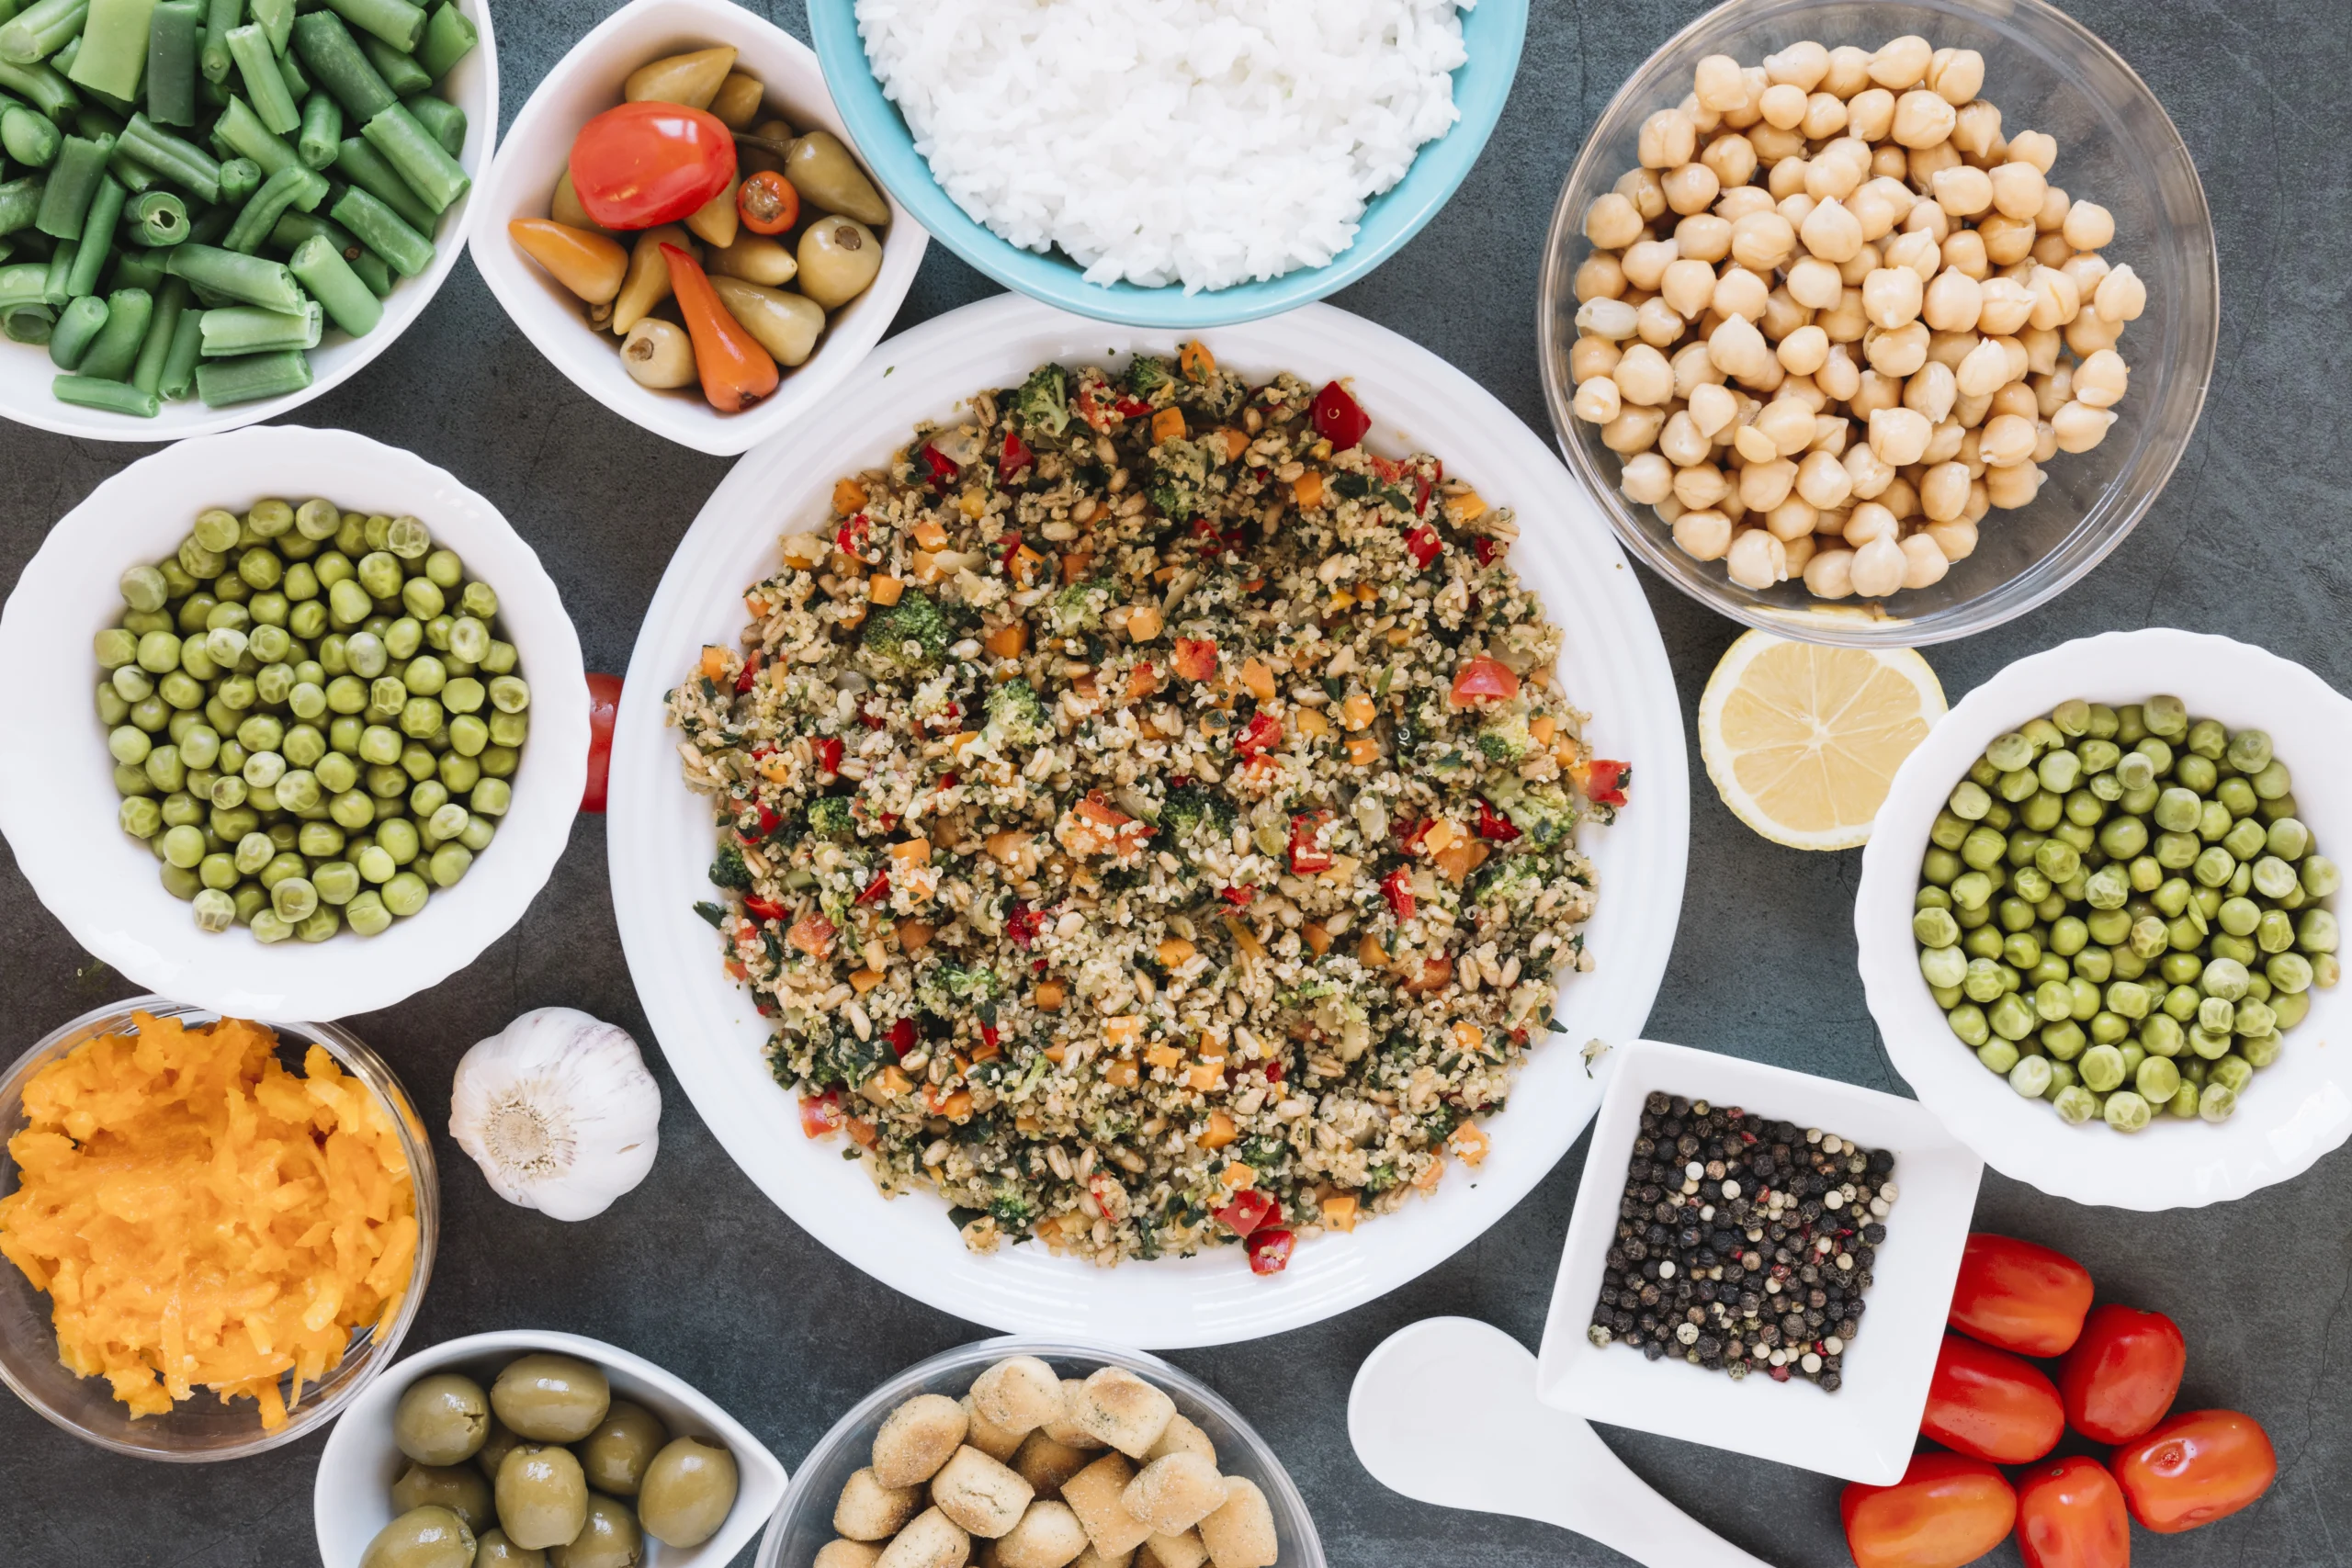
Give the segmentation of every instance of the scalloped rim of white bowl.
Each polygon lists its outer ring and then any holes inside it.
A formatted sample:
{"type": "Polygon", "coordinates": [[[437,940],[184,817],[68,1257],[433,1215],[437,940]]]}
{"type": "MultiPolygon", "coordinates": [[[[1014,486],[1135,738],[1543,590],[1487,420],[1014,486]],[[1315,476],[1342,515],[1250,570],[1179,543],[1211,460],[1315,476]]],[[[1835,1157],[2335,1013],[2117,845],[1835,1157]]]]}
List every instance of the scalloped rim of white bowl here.
{"type": "Polygon", "coordinates": [[[1482,1168],[1453,1169],[1437,1193],[1345,1235],[1308,1242],[1279,1278],[1251,1276],[1236,1247],[1107,1269],[1023,1245],[985,1258],[967,1251],[933,1192],[885,1201],[836,1144],[800,1137],[790,1094],[773,1081],[760,1050],[770,1033],[745,990],[725,979],[714,937],[690,907],[712,895],[704,876],[715,831],[707,802],[685,788],[661,700],[707,642],[733,646],[742,630],[741,589],[774,571],[778,536],[827,512],[832,479],[848,467],[878,461],[906,441],[917,418],[944,416],[980,389],[1015,384],[1039,362],[1105,363],[1134,344],[1172,353],[1176,334],[1090,321],[1004,295],[935,319],[886,344],[820,416],[745,458],[711,497],[673,558],[639,632],[618,717],[612,760],[610,857],[616,913],[641,1003],[681,1083],[722,1145],[782,1210],[840,1256],[918,1301],[1008,1332],[1063,1335],[1162,1348],[1224,1343],[1294,1328],[1342,1312],[1419,1276],[1477,1237],[1549,1172],[1590,1117],[1600,1095],[1578,1052],[1588,1039],[1631,1039],[1647,1016],[1675,938],[1688,849],[1688,776],[1679,701],[1648,601],[1611,533],[1547,446],[1473,379],[1404,337],[1325,304],[1199,335],[1223,364],[1350,379],[1374,421],[1374,445],[1392,450],[1430,449],[1521,522],[1513,561],[1563,630],[1566,695],[1595,716],[1588,730],[1602,751],[1634,762],[1633,803],[1611,827],[1579,837],[1600,872],[1600,905],[1588,933],[1597,972],[1567,977],[1555,1011],[1566,1027],[1523,1066],[1482,1168]]]}
{"type": "Polygon", "coordinates": [[[408,1461],[391,1438],[392,1416],[400,1395],[423,1374],[474,1363],[478,1370],[520,1354],[545,1351],[574,1356],[604,1369],[615,1394],[639,1403],[661,1418],[673,1436],[716,1436],[737,1460],[738,1498],[720,1529],[700,1546],[678,1550],[647,1536],[639,1568],[721,1568],[765,1529],[790,1487],[786,1467],[741,1424],[714,1400],[675,1374],[619,1347],[570,1333],[519,1329],[473,1334],[422,1349],[384,1369],[339,1416],[320,1456],[313,1486],[314,1531],[325,1568],[356,1568],[368,1542],[392,1518],[388,1492],[408,1461]]]}
{"type": "Polygon", "coordinates": [[[148,990],[238,1017],[332,1020],[395,1004],[469,963],[520,919],[562,853],[585,782],[589,704],[580,644],[555,587],[533,550],[488,500],[424,458],[348,432],[300,426],[260,426],[181,442],[135,462],[99,486],[52,528],[0,613],[0,661],[12,674],[0,687],[0,731],[50,739],[0,754],[0,826],[36,894],[84,948],[148,990]],[[168,557],[201,508],[315,495],[418,517],[501,595],[500,618],[532,690],[531,731],[495,840],[455,889],[435,892],[426,910],[370,939],[345,931],[326,942],[261,944],[243,928],[209,935],[158,882],[153,852],[120,830],[106,733],[91,706],[97,673],[91,639],[121,615],[117,579],[130,565],[168,557]]]}
{"type": "Polygon", "coordinates": [[[353,339],[331,326],[320,348],[309,352],[313,378],[308,388],[277,397],[213,410],[194,397],[166,403],[152,421],[62,403],[50,391],[57,370],[40,345],[7,344],[0,354],[0,418],[74,437],[119,442],[162,443],[232,431],[287,415],[350,380],[387,350],[428,308],[467,247],[472,214],[479,207],[484,171],[492,165],[498,138],[499,90],[495,44],[488,0],[455,0],[478,30],[478,45],[449,73],[456,79],[452,100],[466,111],[468,130],[458,160],[475,184],[446,214],[432,263],[420,277],[398,279],[377,327],[365,336],[353,339]]]}
{"type": "Polygon", "coordinates": [[[727,0],[633,0],[589,32],[549,71],[522,107],[478,196],[484,216],[475,226],[469,247],[478,270],[505,312],[537,353],[582,390],[622,418],[667,439],[712,455],[734,457],[824,405],[887,333],[919,269],[930,236],[893,197],[881,270],[864,295],[832,314],[815,355],[785,378],[767,401],[743,413],[724,416],[707,405],[696,386],[662,393],[640,387],[628,377],[611,336],[588,327],[576,299],[522,254],[504,231],[510,220],[542,217],[581,125],[622,101],[622,80],[644,62],[681,50],[728,43],[739,48],[739,64],[760,77],[796,130],[828,130],[865,164],[831,99],[814,52],[762,17],[727,0]]]}
{"type": "MultiPolygon", "coordinates": [[[[2300,781],[2352,775],[2352,703],[2307,669],[2242,641],[2165,627],[2078,638],[2011,663],[1953,706],[1897,772],[1866,848],[1853,916],[1867,1002],[1894,1066],[1922,1100],[1995,1169],[2056,1197],[2128,1210],[2156,1211],[2227,1201],[2298,1175],[2352,1134],[2352,1054],[2330,1043],[2333,1032],[2352,1023],[2346,990],[2312,991],[2313,1005],[2272,1066],[2261,1070],[2226,1123],[2159,1117],[2145,1131],[2127,1137],[2098,1122],[2070,1128],[2044,1102],[2023,1100],[1952,1034],[1919,972],[1910,920],[1928,831],[1953,786],[1991,739],[2074,697],[2120,705],[2167,693],[2233,728],[2261,727],[2278,738],[2278,754],[2300,781]]],[[[2298,812],[2322,848],[2352,846],[2352,800],[2334,791],[2296,794],[2298,812]]]]}

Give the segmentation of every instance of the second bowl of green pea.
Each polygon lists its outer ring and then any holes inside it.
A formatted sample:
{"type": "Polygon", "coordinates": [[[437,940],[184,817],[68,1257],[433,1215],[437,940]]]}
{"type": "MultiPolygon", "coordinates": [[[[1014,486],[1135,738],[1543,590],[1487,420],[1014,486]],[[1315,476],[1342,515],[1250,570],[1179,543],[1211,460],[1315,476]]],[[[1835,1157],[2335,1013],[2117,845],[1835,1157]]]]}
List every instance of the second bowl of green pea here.
{"type": "Polygon", "coordinates": [[[517,919],[561,852],[585,775],[586,693],[576,636],[537,558],[489,503],[438,468],[345,432],[261,427],[184,443],[143,459],[104,485],[53,531],[0,615],[0,652],[14,674],[0,694],[0,725],[53,738],[40,772],[0,775],[0,823],[39,894],[88,951],[159,991],[244,1016],[328,1018],[387,1005],[467,963],[517,919]]]}
{"type": "Polygon", "coordinates": [[[2003,1173],[2075,1201],[2152,1211],[2228,1200],[2292,1176],[2352,1135],[2352,1058],[2326,1044],[2352,1021],[2337,956],[2336,860],[2352,842],[2352,703],[2309,670],[2229,638],[2155,628],[2086,637],[2015,661],[1958,702],[1898,770],[1864,852],[1854,924],[1865,995],[1891,1064],[1956,1134],[2003,1173]]]}

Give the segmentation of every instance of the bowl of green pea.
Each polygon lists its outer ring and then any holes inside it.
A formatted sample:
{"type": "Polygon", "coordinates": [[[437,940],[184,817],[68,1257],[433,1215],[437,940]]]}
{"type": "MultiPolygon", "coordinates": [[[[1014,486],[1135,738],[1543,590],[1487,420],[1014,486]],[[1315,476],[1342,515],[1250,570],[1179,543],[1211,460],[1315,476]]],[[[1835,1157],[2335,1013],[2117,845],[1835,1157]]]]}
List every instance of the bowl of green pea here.
{"type": "Polygon", "coordinates": [[[1865,851],[1855,926],[1867,1000],[1893,1062],[1921,1100],[1992,1167],[2059,1197],[2153,1211],[2230,1200],[2296,1174],[2352,1134],[2352,1060],[2326,1043],[2346,1021],[2335,902],[2352,817],[2339,781],[2352,766],[2352,704],[2308,670],[2229,638],[2160,628],[2084,638],[2013,663],[1954,706],[1899,771],[1865,851]]]}
{"type": "Polygon", "coordinates": [[[140,461],[102,485],[54,528],[0,613],[0,655],[17,674],[0,694],[0,725],[50,740],[0,768],[0,829],[41,900],[86,950],[152,990],[236,1016],[334,1018],[390,1006],[469,963],[517,920],[560,856],[585,781],[588,698],[577,637],[537,555],[486,500],[423,459],[345,432],[271,425],[183,442],[140,461]]]}

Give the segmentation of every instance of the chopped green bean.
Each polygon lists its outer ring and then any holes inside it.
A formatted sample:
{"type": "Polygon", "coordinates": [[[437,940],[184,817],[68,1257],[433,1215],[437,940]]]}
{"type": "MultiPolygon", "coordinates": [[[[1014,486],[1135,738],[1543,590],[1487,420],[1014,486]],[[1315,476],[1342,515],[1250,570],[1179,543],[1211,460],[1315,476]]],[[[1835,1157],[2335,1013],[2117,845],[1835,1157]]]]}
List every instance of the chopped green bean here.
{"type": "Polygon", "coordinates": [[[405,99],[427,90],[432,85],[433,78],[410,53],[394,48],[371,36],[363,36],[356,39],[372,66],[398,98],[405,99]]]}
{"type": "Polygon", "coordinates": [[[467,118],[460,107],[445,99],[429,96],[421,96],[406,102],[409,111],[453,158],[461,151],[466,137],[467,118]]]}
{"type": "Polygon", "coordinates": [[[289,349],[305,350],[317,346],[322,333],[322,310],[317,301],[309,301],[297,312],[281,312],[251,306],[225,307],[204,311],[202,324],[202,354],[207,359],[289,349]]]}
{"type": "Polygon", "coordinates": [[[477,45],[479,34],[476,26],[452,3],[445,3],[433,9],[416,53],[417,60],[436,83],[477,45]]]}
{"type": "Polygon", "coordinates": [[[328,239],[316,234],[297,248],[288,264],[291,271],[343,331],[354,336],[365,335],[381,318],[381,305],[328,239]]]}
{"type": "Polygon", "coordinates": [[[159,392],[171,345],[176,334],[179,320],[190,299],[190,289],[184,279],[167,278],[155,300],[150,322],[130,377],[132,386],[152,394],[159,392]]]}
{"type": "Polygon", "coordinates": [[[379,299],[389,298],[397,281],[392,270],[383,258],[374,251],[359,246],[356,254],[345,253],[346,260],[354,271],[379,299]]]}
{"type": "Polygon", "coordinates": [[[220,200],[221,164],[197,144],[160,128],[147,115],[134,115],[124,128],[117,146],[125,157],[181,186],[207,204],[220,200]]]}
{"type": "Polygon", "coordinates": [[[77,297],[94,292],[109,254],[116,226],[119,220],[126,197],[125,186],[109,173],[102,173],[86,213],[81,241],[81,252],[67,282],[69,294],[77,297]]]}
{"type": "Polygon", "coordinates": [[[401,220],[398,214],[366,190],[354,186],[333,208],[331,215],[354,233],[363,244],[404,276],[416,277],[431,265],[435,252],[432,243],[401,220]]]}
{"type": "Polygon", "coordinates": [[[395,105],[368,120],[361,132],[435,214],[445,211],[469,190],[470,179],[450,153],[420,123],[404,105],[395,105]]]}
{"type": "Polygon", "coordinates": [[[128,378],[153,317],[153,297],[145,288],[132,288],[118,289],[108,297],[107,321],[75,368],[79,376],[119,382],[128,378]]]}
{"type": "Polygon", "coordinates": [[[94,93],[128,101],[138,90],[146,64],[153,16],[157,0],[91,0],[81,35],[83,44],[68,73],[68,79],[94,93]]]}
{"type": "Polygon", "coordinates": [[[272,131],[252,107],[243,98],[232,96],[213,130],[213,138],[234,154],[250,158],[259,164],[265,175],[300,163],[292,146],[272,131]]]}
{"type": "Polygon", "coordinates": [[[298,130],[300,115],[262,28],[250,22],[232,30],[225,40],[243,83],[246,99],[268,131],[281,136],[298,130]]]}
{"type": "Polygon", "coordinates": [[[206,290],[240,302],[285,312],[299,310],[304,299],[293,276],[285,265],[191,241],[167,252],[166,272],[186,279],[199,292],[206,290]]]}
{"type": "Polygon", "coordinates": [[[247,197],[259,187],[265,176],[260,164],[251,158],[236,157],[223,162],[220,166],[219,205],[209,216],[220,217],[219,233],[224,233],[234,214],[247,197]]]}
{"type": "Polygon", "coordinates": [[[298,17],[294,28],[294,47],[321,86],[335,98],[351,118],[361,123],[399,100],[374,68],[340,17],[328,11],[312,11],[298,17]]]}
{"type": "Polygon", "coordinates": [[[0,88],[17,94],[54,120],[61,119],[79,105],[80,99],[65,78],[51,64],[18,65],[0,60],[0,88]]]}
{"type": "Polygon", "coordinates": [[[289,207],[297,206],[312,211],[329,193],[327,177],[314,170],[299,165],[273,174],[249,199],[222,243],[224,249],[251,254],[266,241],[280,215],[289,207]]]}
{"type": "Polygon", "coordinates": [[[79,243],[78,238],[59,243],[51,258],[45,282],[44,301],[54,310],[62,310],[73,297],[67,292],[67,284],[79,254],[79,243]]]}
{"type": "Polygon", "coordinates": [[[226,359],[202,361],[195,370],[198,396],[207,406],[215,408],[300,391],[311,384],[311,373],[306,355],[299,350],[289,349],[277,352],[252,354],[226,359]]]}
{"type": "Polygon", "coordinates": [[[43,197],[45,182],[37,176],[28,176],[0,185],[0,235],[11,234],[35,225],[43,197]]]}
{"type": "Polygon", "coordinates": [[[0,308],[0,335],[5,335],[8,341],[31,344],[47,344],[53,331],[55,312],[42,300],[0,308]]]}
{"type": "Polygon", "coordinates": [[[52,395],[61,402],[145,418],[156,417],[161,406],[156,396],[122,382],[68,374],[58,377],[52,381],[52,395]]]}
{"type": "Polygon", "coordinates": [[[113,140],[67,136],[50,172],[35,227],[59,240],[80,240],[91,203],[106,175],[105,165],[113,150],[113,140]]]}
{"type": "Polygon", "coordinates": [[[204,33],[199,53],[200,75],[212,84],[225,84],[233,64],[226,41],[228,33],[241,24],[243,0],[209,0],[204,33]]]}
{"type": "Polygon", "coordinates": [[[436,213],[425,204],[374,146],[359,136],[350,136],[341,141],[334,171],[357,189],[365,191],[400,218],[403,224],[428,238],[436,225],[436,213]]]}
{"type": "Polygon", "coordinates": [[[50,58],[80,36],[90,9],[90,0],[39,0],[0,27],[0,61],[27,66],[50,58]]]}
{"type": "Polygon", "coordinates": [[[177,126],[194,126],[197,116],[198,60],[201,44],[203,12],[201,0],[163,0],[155,8],[149,36],[144,94],[147,117],[155,123],[177,126]]]}
{"type": "Polygon", "coordinates": [[[314,88],[303,105],[300,129],[297,143],[298,156],[306,166],[316,171],[333,167],[339,153],[344,127],[343,107],[330,92],[314,88]]]}
{"type": "Polygon", "coordinates": [[[164,267],[163,258],[167,249],[134,247],[116,252],[111,281],[113,288],[141,288],[153,292],[160,289],[168,276],[164,267]]]}
{"type": "Polygon", "coordinates": [[[129,204],[128,211],[139,243],[152,247],[165,247],[182,243],[189,237],[189,222],[185,203],[178,197],[167,191],[154,190],[139,197],[129,204]]]}
{"type": "Polygon", "coordinates": [[[190,305],[179,313],[164,362],[161,377],[154,390],[162,397],[176,400],[187,397],[193,389],[196,371],[201,357],[200,312],[190,305]]]}
{"type": "Polygon", "coordinates": [[[61,370],[71,372],[76,369],[106,323],[108,310],[105,301],[92,295],[71,300],[60,315],[49,344],[51,361],[61,370]]]}
{"type": "Polygon", "coordinates": [[[47,168],[55,161],[62,141],[62,134],[49,118],[20,105],[11,105],[0,118],[0,147],[12,161],[35,168],[47,168]]]}
{"type": "Polygon", "coordinates": [[[326,0],[327,6],[353,27],[369,34],[403,51],[414,51],[421,39],[427,17],[424,9],[404,0],[326,0]]]}

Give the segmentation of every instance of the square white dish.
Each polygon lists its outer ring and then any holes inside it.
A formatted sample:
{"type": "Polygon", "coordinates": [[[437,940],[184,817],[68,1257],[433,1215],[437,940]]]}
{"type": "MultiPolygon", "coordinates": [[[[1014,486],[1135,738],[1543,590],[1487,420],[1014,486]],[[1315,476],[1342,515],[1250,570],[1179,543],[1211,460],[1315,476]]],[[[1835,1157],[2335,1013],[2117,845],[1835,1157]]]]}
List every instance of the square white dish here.
{"type": "Polygon", "coordinates": [[[1618,1047],[1603,1058],[1609,1076],[1567,1235],[1538,1361],[1537,1392],[1542,1403],[1597,1421],[1744,1453],[1877,1485],[1899,1481],[1912,1455],[1983,1169],[1982,1163],[1917,1101],[1741,1059],[1641,1039],[1618,1047]],[[1644,1101],[1653,1091],[1739,1107],[1752,1114],[1823,1131],[1895,1156],[1896,1200],[1872,1268],[1862,1329],[1844,1353],[1843,1385],[1832,1393],[1802,1380],[1735,1379],[1670,1356],[1655,1361],[1622,1346],[1595,1347],[1588,1337],[1644,1101]]]}

